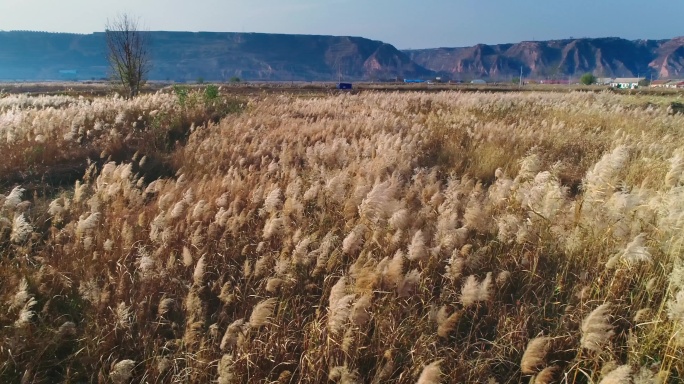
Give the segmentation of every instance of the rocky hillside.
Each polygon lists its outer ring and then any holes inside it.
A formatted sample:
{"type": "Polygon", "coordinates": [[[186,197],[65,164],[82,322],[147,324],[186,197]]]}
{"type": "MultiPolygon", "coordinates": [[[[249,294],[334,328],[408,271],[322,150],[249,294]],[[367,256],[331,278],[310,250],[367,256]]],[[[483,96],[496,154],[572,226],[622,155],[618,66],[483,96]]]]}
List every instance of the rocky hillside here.
{"type": "MultiPolygon", "coordinates": [[[[466,80],[476,78],[506,81],[519,75],[521,66],[526,77],[541,78],[564,78],[590,72],[600,77],[631,76],[641,75],[656,78],[684,78],[684,37],[667,40],[628,40],[617,38],[580,39],[525,42],[514,44],[484,45],[460,48],[442,48],[400,51],[390,44],[358,37],[248,33],[190,32],[148,32],[151,43],[152,69],[149,77],[154,80],[196,81],[199,77],[209,81],[225,81],[235,76],[248,80],[279,81],[333,81],[341,77],[345,80],[374,80],[404,78],[429,78],[440,75],[446,78],[466,80]]],[[[104,33],[76,34],[13,31],[0,33],[0,80],[86,80],[107,77],[107,68],[104,33]]]]}
{"type": "MultiPolygon", "coordinates": [[[[193,81],[201,77],[207,80],[227,80],[234,76],[249,80],[278,80],[282,81],[313,80],[329,81],[338,79],[340,75],[347,80],[392,78],[397,77],[432,77],[432,72],[412,62],[405,53],[388,44],[359,37],[351,37],[247,33],[179,32],[150,32],[152,62],[151,80],[186,80],[193,81]]],[[[104,33],[96,33],[87,35],[14,31],[0,33],[0,80],[33,80],[78,79],[82,80],[105,77],[107,72],[104,33]]]]}
{"type": "Polygon", "coordinates": [[[425,49],[404,51],[418,64],[452,78],[463,79],[478,77],[494,79],[505,79],[519,75],[522,66],[524,76],[538,78],[561,78],[591,72],[600,77],[633,76],[648,76],[652,74],[654,78],[684,77],[684,36],[668,40],[639,40],[633,41],[617,38],[594,38],[542,41],[529,41],[513,44],[486,45],[482,44],[471,47],[425,49]]]}

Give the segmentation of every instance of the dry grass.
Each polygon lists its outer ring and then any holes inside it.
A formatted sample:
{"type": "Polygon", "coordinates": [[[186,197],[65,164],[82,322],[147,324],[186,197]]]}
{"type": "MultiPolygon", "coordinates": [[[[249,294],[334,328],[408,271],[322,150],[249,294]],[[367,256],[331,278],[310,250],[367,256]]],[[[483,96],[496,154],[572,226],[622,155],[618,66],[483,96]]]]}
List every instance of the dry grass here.
{"type": "Polygon", "coordinates": [[[635,107],[635,97],[608,93],[444,93],[385,94],[371,93],[310,98],[269,95],[251,98],[242,112],[217,119],[203,101],[180,108],[174,95],[156,94],[133,100],[24,99],[10,95],[0,100],[0,148],[9,160],[0,174],[0,304],[0,382],[134,382],[383,383],[448,382],[519,383],[535,373],[534,382],[680,382],[684,377],[684,260],[681,255],[684,187],[684,118],[657,106],[635,107]],[[20,190],[10,176],[41,163],[49,171],[71,155],[91,163],[77,182],[47,194],[20,190]],[[176,140],[172,135],[177,117],[196,124],[176,140]],[[156,158],[168,165],[168,172],[148,172],[145,163],[156,158]],[[32,154],[42,141],[49,156],[32,154]],[[156,126],[152,113],[167,116],[156,126]]]}

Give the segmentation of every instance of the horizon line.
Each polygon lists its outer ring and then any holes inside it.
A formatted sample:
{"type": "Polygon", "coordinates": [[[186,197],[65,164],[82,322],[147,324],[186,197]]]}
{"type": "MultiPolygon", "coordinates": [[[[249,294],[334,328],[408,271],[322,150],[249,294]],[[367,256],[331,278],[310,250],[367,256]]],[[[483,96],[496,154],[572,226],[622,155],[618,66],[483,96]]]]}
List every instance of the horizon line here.
{"type": "MultiPolygon", "coordinates": [[[[301,36],[349,37],[360,38],[389,44],[402,51],[411,51],[437,49],[470,48],[482,45],[492,46],[501,45],[513,45],[522,43],[581,40],[619,39],[629,41],[659,41],[672,40],[680,38],[684,38],[684,35],[675,36],[667,38],[655,39],[642,39],[644,38],[630,39],[617,36],[585,37],[575,37],[543,39],[521,40],[517,42],[477,43],[471,45],[451,46],[439,46],[420,48],[398,48],[397,45],[381,40],[358,35],[335,35],[331,34],[299,33],[263,32],[213,31],[168,30],[146,30],[142,32],[153,33],[206,33],[247,34],[282,35],[301,36]]],[[[0,33],[10,33],[14,32],[76,35],[88,36],[87,35],[103,34],[107,31],[77,32],[53,31],[29,30],[4,30],[0,29],[0,33]]]]}

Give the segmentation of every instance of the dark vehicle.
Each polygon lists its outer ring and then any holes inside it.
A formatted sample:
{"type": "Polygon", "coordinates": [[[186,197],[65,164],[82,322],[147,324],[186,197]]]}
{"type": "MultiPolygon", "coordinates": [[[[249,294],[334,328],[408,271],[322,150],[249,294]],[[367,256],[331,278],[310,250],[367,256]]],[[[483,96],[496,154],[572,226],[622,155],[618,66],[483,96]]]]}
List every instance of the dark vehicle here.
{"type": "Polygon", "coordinates": [[[337,90],[338,89],[343,90],[351,90],[352,88],[352,83],[345,83],[341,82],[336,85],[337,90]]]}

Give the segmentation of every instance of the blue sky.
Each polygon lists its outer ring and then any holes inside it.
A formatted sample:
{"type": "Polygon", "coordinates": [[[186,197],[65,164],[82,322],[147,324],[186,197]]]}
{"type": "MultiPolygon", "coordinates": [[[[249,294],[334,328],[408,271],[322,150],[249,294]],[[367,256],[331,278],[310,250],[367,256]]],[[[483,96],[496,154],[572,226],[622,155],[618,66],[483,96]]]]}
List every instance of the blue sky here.
{"type": "Polygon", "coordinates": [[[684,35],[684,26],[681,21],[684,14],[684,0],[579,0],[569,1],[547,0],[324,0],[27,0],[0,0],[0,30],[32,30],[88,33],[102,30],[107,18],[125,12],[138,16],[149,30],[224,31],[346,35],[361,36],[390,43],[399,48],[416,48],[465,46],[480,43],[498,43],[578,37],[595,37],[616,36],[631,39],[661,39],[684,35]]]}

